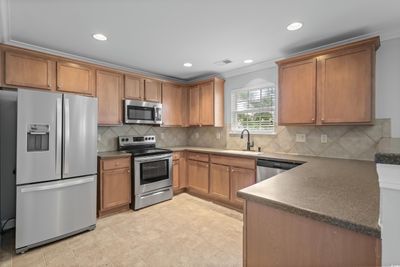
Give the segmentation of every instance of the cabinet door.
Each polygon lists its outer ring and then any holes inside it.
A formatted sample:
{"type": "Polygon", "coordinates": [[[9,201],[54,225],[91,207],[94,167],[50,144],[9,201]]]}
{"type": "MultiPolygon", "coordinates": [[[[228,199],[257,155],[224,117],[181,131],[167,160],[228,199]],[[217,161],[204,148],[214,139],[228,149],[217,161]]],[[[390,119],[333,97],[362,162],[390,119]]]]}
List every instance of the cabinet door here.
{"type": "Polygon", "coordinates": [[[56,73],[56,65],[55,61],[40,57],[28,54],[17,53],[6,51],[5,54],[5,84],[10,85],[18,86],[22,86],[45,89],[52,90],[50,89],[55,89],[56,73]]]}
{"type": "Polygon", "coordinates": [[[200,125],[213,125],[214,123],[214,84],[213,82],[209,82],[200,85],[200,125]]]}
{"type": "Polygon", "coordinates": [[[145,90],[144,97],[145,101],[160,102],[161,102],[161,82],[159,81],[149,79],[145,79],[144,86],[145,90]]]}
{"type": "Polygon", "coordinates": [[[216,164],[211,164],[210,171],[210,194],[218,198],[224,199],[225,200],[229,200],[230,198],[230,167],[228,166],[216,164]]]}
{"type": "Polygon", "coordinates": [[[176,190],[180,188],[180,182],[179,184],[180,178],[180,167],[179,160],[173,160],[173,189],[176,190]]]}
{"type": "Polygon", "coordinates": [[[125,75],[124,94],[125,99],[142,100],[144,99],[144,79],[140,77],[128,75],[125,75]]]}
{"type": "Polygon", "coordinates": [[[131,177],[129,169],[118,169],[111,171],[104,171],[102,174],[101,181],[102,185],[101,190],[101,209],[104,210],[116,207],[127,204],[131,203],[131,177]]]}
{"type": "Polygon", "coordinates": [[[187,186],[187,168],[186,164],[185,151],[184,153],[183,151],[182,156],[179,160],[179,168],[180,172],[179,181],[179,188],[186,188],[187,186]]]}
{"type": "Polygon", "coordinates": [[[109,125],[117,125],[122,124],[122,109],[121,105],[122,99],[122,86],[123,76],[117,73],[98,70],[96,73],[96,95],[98,98],[98,124],[109,125]]]}
{"type": "Polygon", "coordinates": [[[163,118],[163,125],[168,126],[178,126],[182,125],[182,92],[181,88],[175,85],[164,83],[162,90],[163,118]]]}
{"type": "Polygon", "coordinates": [[[373,117],[373,57],[374,49],[367,47],[329,54],[318,58],[319,102],[320,124],[350,123],[367,123],[372,121],[373,117]]]}
{"type": "Polygon", "coordinates": [[[94,94],[94,70],[90,67],[74,63],[68,62],[57,62],[57,90],[59,91],[92,95],[94,94]]]}
{"type": "Polygon", "coordinates": [[[189,89],[189,125],[200,125],[200,90],[199,86],[194,86],[189,89]]]}
{"type": "Polygon", "coordinates": [[[314,124],[316,119],[316,59],[311,59],[279,66],[279,124],[314,124]]]}
{"type": "Polygon", "coordinates": [[[208,193],[209,191],[209,164],[207,163],[190,160],[188,160],[188,183],[189,187],[194,189],[203,193],[208,193]]]}
{"type": "Polygon", "coordinates": [[[190,126],[189,125],[189,108],[190,110],[189,101],[189,88],[185,87],[181,87],[181,98],[182,96],[181,105],[181,126],[186,127],[190,126]]]}
{"type": "Polygon", "coordinates": [[[243,201],[242,199],[237,197],[237,191],[254,184],[255,182],[255,177],[256,175],[254,170],[247,169],[241,168],[231,167],[231,199],[232,203],[242,206],[243,205],[243,201]]]}

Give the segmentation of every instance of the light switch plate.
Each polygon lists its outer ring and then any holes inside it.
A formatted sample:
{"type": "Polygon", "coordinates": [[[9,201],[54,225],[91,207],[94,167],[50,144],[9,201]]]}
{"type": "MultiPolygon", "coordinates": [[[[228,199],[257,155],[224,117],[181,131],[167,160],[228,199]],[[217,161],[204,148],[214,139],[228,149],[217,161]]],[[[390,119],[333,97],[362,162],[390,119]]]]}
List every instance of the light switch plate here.
{"type": "Polygon", "coordinates": [[[306,142],[306,135],[304,134],[296,134],[296,142],[300,142],[302,143],[306,142]]]}
{"type": "Polygon", "coordinates": [[[195,138],[198,139],[199,137],[199,133],[197,131],[195,134],[195,138]]]}
{"type": "Polygon", "coordinates": [[[218,132],[216,134],[216,139],[219,139],[217,140],[221,139],[221,134],[222,133],[218,132]]]}
{"type": "Polygon", "coordinates": [[[161,136],[161,139],[164,139],[165,137],[165,135],[162,131],[160,138],[161,136]]]}
{"type": "Polygon", "coordinates": [[[325,134],[321,134],[321,143],[327,143],[328,142],[327,135],[325,134]]]}

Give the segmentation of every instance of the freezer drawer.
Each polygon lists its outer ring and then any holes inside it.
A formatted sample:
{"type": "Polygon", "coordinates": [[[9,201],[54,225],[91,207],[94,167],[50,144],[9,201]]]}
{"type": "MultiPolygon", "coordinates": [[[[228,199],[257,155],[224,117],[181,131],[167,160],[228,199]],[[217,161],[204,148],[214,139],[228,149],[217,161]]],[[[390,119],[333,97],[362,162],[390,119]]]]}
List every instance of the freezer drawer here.
{"type": "Polygon", "coordinates": [[[16,248],[17,252],[26,250],[28,248],[36,246],[79,231],[95,225],[96,221],[96,175],[78,178],[23,186],[17,186],[16,242],[16,248]]]}

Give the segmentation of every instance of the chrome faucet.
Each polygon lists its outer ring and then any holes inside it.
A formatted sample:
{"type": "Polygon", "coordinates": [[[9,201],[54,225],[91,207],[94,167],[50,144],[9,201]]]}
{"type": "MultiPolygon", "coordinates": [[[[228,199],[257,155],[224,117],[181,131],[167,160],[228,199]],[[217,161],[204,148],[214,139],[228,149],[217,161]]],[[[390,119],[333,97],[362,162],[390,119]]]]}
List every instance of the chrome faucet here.
{"type": "Polygon", "coordinates": [[[243,129],[245,130],[242,130],[240,137],[242,140],[244,137],[244,132],[247,132],[247,136],[248,138],[246,146],[246,150],[249,151],[251,150],[251,147],[254,147],[254,141],[250,142],[250,133],[247,129],[243,129]]]}

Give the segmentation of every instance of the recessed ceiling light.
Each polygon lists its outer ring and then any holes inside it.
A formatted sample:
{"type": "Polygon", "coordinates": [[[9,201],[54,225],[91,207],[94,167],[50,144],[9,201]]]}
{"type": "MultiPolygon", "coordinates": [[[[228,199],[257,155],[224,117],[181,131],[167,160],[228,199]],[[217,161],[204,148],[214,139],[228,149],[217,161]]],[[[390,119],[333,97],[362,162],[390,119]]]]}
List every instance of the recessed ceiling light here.
{"type": "Polygon", "coordinates": [[[104,35],[100,33],[95,33],[97,34],[93,34],[93,38],[100,41],[106,41],[107,39],[108,38],[104,35]]]}
{"type": "Polygon", "coordinates": [[[302,29],[303,24],[300,22],[294,22],[292,23],[287,26],[287,30],[291,31],[295,31],[300,29],[301,27],[302,29]]]}
{"type": "Polygon", "coordinates": [[[186,67],[192,67],[192,63],[186,62],[188,63],[184,63],[183,66],[186,67]]]}
{"type": "Polygon", "coordinates": [[[253,60],[251,59],[247,59],[243,61],[245,64],[249,64],[253,62],[253,60]]]}

